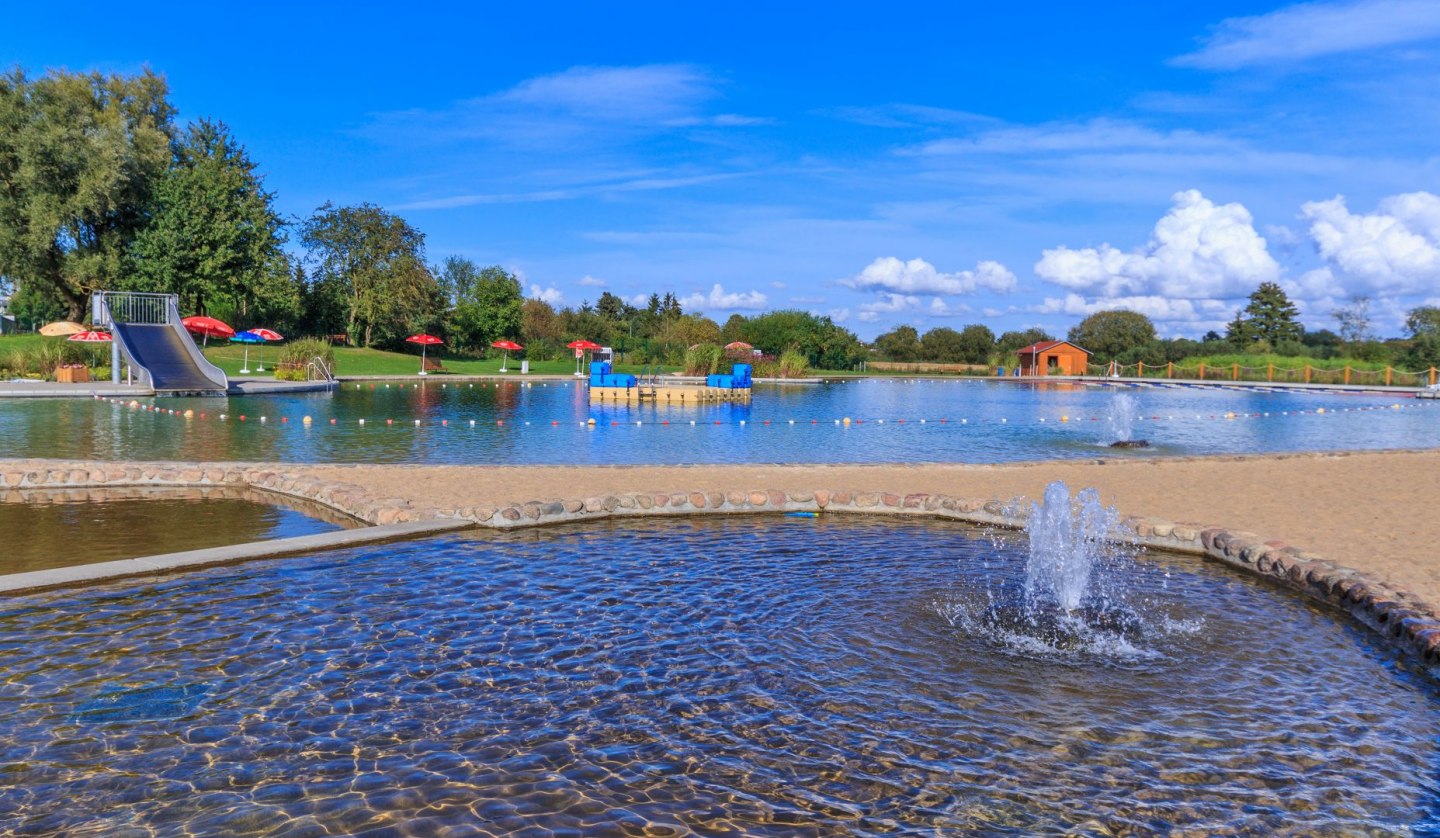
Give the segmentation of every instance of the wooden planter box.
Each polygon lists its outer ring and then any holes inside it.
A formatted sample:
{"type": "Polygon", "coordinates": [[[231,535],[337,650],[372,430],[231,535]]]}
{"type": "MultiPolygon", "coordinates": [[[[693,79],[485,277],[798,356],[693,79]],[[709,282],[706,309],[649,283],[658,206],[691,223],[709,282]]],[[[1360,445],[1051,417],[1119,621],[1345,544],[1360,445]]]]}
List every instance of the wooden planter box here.
{"type": "Polygon", "coordinates": [[[89,371],[88,368],[80,367],[78,368],[60,368],[56,370],[56,380],[60,383],[86,383],[90,381],[89,371]]]}

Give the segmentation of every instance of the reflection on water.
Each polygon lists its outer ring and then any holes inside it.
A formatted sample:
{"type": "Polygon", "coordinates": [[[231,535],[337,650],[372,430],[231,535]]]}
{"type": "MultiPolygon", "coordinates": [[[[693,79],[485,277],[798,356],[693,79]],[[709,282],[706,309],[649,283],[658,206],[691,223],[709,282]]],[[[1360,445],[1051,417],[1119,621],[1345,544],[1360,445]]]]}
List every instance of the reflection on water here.
{"type": "Polygon", "coordinates": [[[0,827],[40,832],[145,830],[170,834],[354,834],[373,829],[420,835],[479,829],[485,834],[828,835],[895,833],[1028,835],[1073,830],[1088,834],[1403,834],[1434,813],[1440,715],[1430,686],[1403,672],[1348,623],[1193,559],[1154,557],[1133,569],[1135,593],[1155,614],[1181,621],[1203,613],[1205,630],[1159,638],[1147,657],[1077,664],[1021,657],[979,643],[934,614],[931,603],[986,578],[1022,584],[1025,545],[942,523],[894,523],[825,519],[638,520],[366,548],[9,601],[0,615],[0,827]]]}
{"type": "Polygon", "coordinates": [[[418,387],[394,383],[349,383],[339,392],[216,399],[165,399],[147,402],[197,414],[190,418],[120,407],[102,400],[0,400],[0,457],[36,456],[105,459],[574,464],[777,462],[995,462],[1060,458],[1440,446],[1439,403],[1389,396],[1246,392],[1212,389],[1145,389],[1134,392],[1133,433],[1154,446],[1147,452],[1109,450],[1114,391],[1100,386],[1003,384],[952,380],[864,380],[801,386],[758,385],[752,403],[692,406],[589,404],[585,388],[572,382],[476,383],[429,381],[418,387]]]}
{"type": "Polygon", "coordinates": [[[0,575],[319,533],[356,526],[358,522],[318,505],[281,496],[232,487],[217,488],[22,490],[0,491],[0,575]]]}

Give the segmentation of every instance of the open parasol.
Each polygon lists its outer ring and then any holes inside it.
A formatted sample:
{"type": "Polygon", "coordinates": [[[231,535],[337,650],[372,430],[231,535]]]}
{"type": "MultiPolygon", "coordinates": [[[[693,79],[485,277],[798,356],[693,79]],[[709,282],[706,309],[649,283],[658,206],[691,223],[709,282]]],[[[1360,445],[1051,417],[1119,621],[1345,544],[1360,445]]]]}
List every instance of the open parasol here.
{"type": "Polygon", "coordinates": [[[432,335],[426,334],[419,334],[406,337],[406,342],[422,345],[422,364],[418,374],[423,376],[428,374],[425,368],[426,349],[431,345],[438,345],[443,344],[443,340],[432,335]]]}

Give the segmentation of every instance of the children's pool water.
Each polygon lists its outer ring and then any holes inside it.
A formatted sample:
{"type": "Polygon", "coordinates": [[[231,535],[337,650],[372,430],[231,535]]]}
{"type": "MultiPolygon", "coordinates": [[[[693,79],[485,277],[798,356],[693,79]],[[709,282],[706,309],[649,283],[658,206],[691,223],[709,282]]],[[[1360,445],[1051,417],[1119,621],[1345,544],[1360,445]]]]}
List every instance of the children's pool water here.
{"type": "Polygon", "coordinates": [[[0,402],[0,456],[142,459],[427,463],[580,464],[903,462],[998,462],[1035,459],[1426,447],[1440,445],[1440,403],[1393,395],[1152,388],[1131,389],[1139,416],[1133,433],[1153,444],[1147,451],[1118,453],[1108,448],[1114,388],[1080,384],[1024,384],[945,380],[863,380],[804,385],[757,385],[751,403],[692,406],[590,404],[585,387],[571,382],[448,383],[430,380],[418,386],[407,383],[348,383],[338,393],[217,399],[146,399],[136,408],[105,400],[12,400],[0,402]]]}
{"type": "Polygon", "coordinates": [[[359,523],[320,506],[238,488],[145,490],[111,489],[75,490],[10,490],[0,496],[0,575],[334,531],[359,523]]]}
{"type": "Polygon", "coordinates": [[[819,519],[634,520],[372,547],[9,600],[0,611],[0,831],[32,834],[500,834],[767,835],[928,834],[1434,834],[1440,717],[1432,685],[1402,670],[1365,632],[1342,618],[1194,559],[1158,555],[1114,566],[1141,621],[1162,628],[1121,654],[1037,655],[958,630],[935,607],[1024,582],[1024,551],[1015,540],[942,523],[819,519]]]}

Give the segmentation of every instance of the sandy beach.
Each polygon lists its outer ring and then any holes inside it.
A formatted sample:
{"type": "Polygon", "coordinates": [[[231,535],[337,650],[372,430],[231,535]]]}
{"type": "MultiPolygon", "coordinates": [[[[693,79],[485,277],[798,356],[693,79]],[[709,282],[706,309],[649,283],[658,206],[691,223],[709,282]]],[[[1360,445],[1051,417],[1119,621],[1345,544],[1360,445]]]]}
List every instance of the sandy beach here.
{"type": "Polygon", "coordinates": [[[1038,497],[1049,482],[1063,479],[1073,488],[1093,486],[1123,513],[1249,531],[1319,552],[1334,562],[1382,575],[1437,604],[1440,598],[1440,450],[1419,451],[1059,461],[1004,465],[924,464],[915,465],[539,467],[314,465],[293,467],[297,473],[363,485],[372,496],[405,498],[415,505],[443,507],[488,506],[542,499],[569,499],[636,490],[657,491],[772,489],[788,490],[837,489],[934,493],[991,498],[1038,497]]]}

